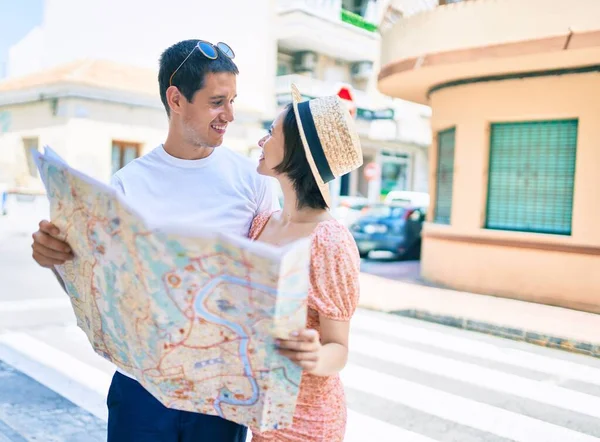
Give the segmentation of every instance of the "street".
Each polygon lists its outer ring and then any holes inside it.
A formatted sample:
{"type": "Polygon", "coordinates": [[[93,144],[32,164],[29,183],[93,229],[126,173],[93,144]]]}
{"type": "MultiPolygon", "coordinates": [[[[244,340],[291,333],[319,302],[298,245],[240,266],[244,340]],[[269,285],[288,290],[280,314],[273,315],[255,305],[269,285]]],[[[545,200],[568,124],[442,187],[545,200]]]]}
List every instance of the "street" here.
{"type": "Polygon", "coordinates": [[[378,276],[394,280],[399,280],[407,282],[415,282],[420,281],[420,261],[416,260],[403,261],[399,261],[390,257],[384,253],[372,253],[370,259],[362,259],[361,270],[364,272],[378,276]]]}
{"type": "MultiPolygon", "coordinates": [[[[470,442],[485,441],[585,442],[600,441],[600,359],[584,356],[382,313],[359,309],[352,322],[350,359],[341,376],[346,387],[349,412],[346,441],[470,442]]],[[[50,272],[36,266],[31,257],[31,234],[45,209],[43,203],[11,205],[11,215],[0,218],[0,378],[0,441],[89,442],[105,440],[106,394],[114,368],[93,352],[85,335],[76,325],[69,301],[50,272]]],[[[415,263],[375,262],[364,262],[363,270],[393,277],[395,268],[414,274],[415,263]]]]}

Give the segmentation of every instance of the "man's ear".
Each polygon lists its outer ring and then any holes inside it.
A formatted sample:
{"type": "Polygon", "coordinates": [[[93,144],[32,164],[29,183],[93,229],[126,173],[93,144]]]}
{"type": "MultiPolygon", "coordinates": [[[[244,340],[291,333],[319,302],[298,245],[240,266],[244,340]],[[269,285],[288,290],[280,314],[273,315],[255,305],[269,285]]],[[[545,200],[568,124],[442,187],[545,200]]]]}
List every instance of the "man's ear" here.
{"type": "Polygon", "coordinates": [[[185,99],[179,90],[176,86],[170,86],[166,91],[166,99],[169,106],[171,112],[174,113],[179,114],[181,111],[182,100],[185,99]]]}

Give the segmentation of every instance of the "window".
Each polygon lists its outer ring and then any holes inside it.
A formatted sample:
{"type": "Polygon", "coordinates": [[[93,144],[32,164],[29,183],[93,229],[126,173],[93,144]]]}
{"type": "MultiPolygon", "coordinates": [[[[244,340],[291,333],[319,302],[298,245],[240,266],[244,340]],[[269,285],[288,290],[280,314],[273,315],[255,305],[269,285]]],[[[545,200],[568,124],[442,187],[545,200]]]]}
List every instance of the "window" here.
{"type": "Polygon", "coordinates": [[[293,56],[289,54],[278,52],[277,57],[277,76],[289,75],[293,73],[293,56]]]}
{"type": "Polygon", "coordinates": [[[36,136],[31,138],[24,138],[23,141],[24,152],[27,164],[27,167],[29,176],[36,178],[38,177],[38,170],[33,157],[32,150],[39,150],[39,140],[36,136]]]}
{"type": "Polygon", "coordinates": [[[577,120],[549,121],[492,124],[491,133],[488,192],[486,227],[492,229],[570,235],[572,213],[578,124],[577,120]]]}
{"type": "Polygon", "coordinates": [[[455,127],[438,133],[437,137],[438,151],[436,181],[437,182],[435,207],[434,222],[441,224],[450,224],[452,203],[453,187],[454,162],[455,140],[455,127]]]}
{"type": "Polygon", "coordinates": [[[410,186],[410,160],[408,154],[395,152],[381,151],[381,194],[386,195],[393,191],[404,190],[408,190],[410,186]]]}
{"type": "Polygon", "coordinates": [[[361,16],[363,16],[368,2],[363,0],[342,0],[342,7],[348,11],[352,12],[361,16]]]}
{"type": "Polygon", "coordinates": [[[291,69],[287,63],[278,62],[276,75],[278,76],[282,76],[291,74],[292,70],[291,69]]]}
{"type": "Polygon", "coordinates": [[[138,157],[141,149],[140,144],[115,141],[113,141],[112,148],[112,175],[128,163],[138,157]]]}

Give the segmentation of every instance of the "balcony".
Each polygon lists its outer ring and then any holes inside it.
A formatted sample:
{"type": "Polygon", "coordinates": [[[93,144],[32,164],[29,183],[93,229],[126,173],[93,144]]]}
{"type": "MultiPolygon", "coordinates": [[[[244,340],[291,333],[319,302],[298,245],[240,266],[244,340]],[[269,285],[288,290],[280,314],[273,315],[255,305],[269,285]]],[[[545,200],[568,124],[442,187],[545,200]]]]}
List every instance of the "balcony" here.
{"type": "Polygon", "coordinates": [[[347,61],[374,61],[379,51],[380,36],[374,21],[376,16],[375,3],[368,14],[366,19],[343,9],[341,0],[278,0],[278,15],[276,29],[276,37],[280,48],[289,51],[312,51],[347,61]]]}
{"type": "MultiPolygon", "coordinates": [[[[600,2],[592,0],[553,1],[543,0],[470,0],[442,5],[397,19],[390,29],[383,31],[381,49],[381,70],[377,87],[385,94],[425,104],[431,89],[442,84],[480,77],[500,76],[548,70],[573,68],[598,64],[600,60],[600,2]]],[[[405,3],[409,0],[395,0],[405,3]]]]}

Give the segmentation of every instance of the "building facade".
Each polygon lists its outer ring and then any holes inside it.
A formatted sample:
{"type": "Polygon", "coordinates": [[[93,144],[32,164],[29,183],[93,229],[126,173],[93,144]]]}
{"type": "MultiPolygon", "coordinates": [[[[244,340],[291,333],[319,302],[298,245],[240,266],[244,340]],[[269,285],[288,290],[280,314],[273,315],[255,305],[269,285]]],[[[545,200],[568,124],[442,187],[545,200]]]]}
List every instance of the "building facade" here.
{"type": "Polygon", "coordinates": [[[159,98],[156,77],[157,61],[163,49],[178,40],[196,37],[198,29],[202,29],[202,37],[213,42],[225,41],[234,49],[239,70],[236,121],[226,133],[225,144],[254,158],[261,154],[257,142],[280,110],[291,100],[290,85],[296,83],[306,98],[339,93],[355,115],[363,147],[365,164],[376,163],[380,172],[378,178],[367,181],[362,168],[331,183],[334,195],[361,196],[379,201],[391,189],[428,191],[428,149],[431,139],[429,107],[388,97],[377,91],[376,73],[379,67],[380,36],[377,26],[383,12],[383,3],[373,0],[225,0],[222,8],[207,15],[205,3],[175,0],[172,7],[189,12],[181,20],[165,22],[161,7],[136,0],[123,4],[114,0],[87,2],[85,6],[75,0],[46,0],[44,21],[10,50],[9,78],[0,84],[0,116],[6,123],[0,127],[0,166],[5,176],[0,179],[21,187],[35,182],[35,171],[31,171],[25,154],[37,138],[38,145],[48,144],[65,154],[68,161],[106,182],[115,168],[161,143],[161,134],[166,133],[167,123],[159,98]],[[80,137],[70,138],[74,131],[63,132],[64,127],[91,126],[102,133],[83,143],[80,137]],[[28,118],[42,109],[51,122],[28,118]],[[144,21],[129,21],[143,5],[144,21]],[[117,9],[121,12],[111,21],[110,36],[105,24],[117,9]],[[124,132],[130,127],[130,133],[114,133],[114,124],[121,124],[124,132]],[[49,135],[51,127],[62,136],[53,138],[49,135]],[[81,39],[73,39],[73,35],[86,36],[81,39]]]}
{"type": "MultiPolygon", "coordinates": [[[[433,146],[430,158],[430,184],[432,203],[423,235],[422,273],[425,278],[458,289],[557,305],[600,313],[600,207],[598,203],[600,195],[600,111],[600,3],[594,0],[553,1],[539,0],[470,0],[437,2],[398,19],[382,36],[382,68],[379,73],[378,89],[389,95],[432,105],[433,146]]],[[[396,2],[396,12],[409,2],[396,2]]]]}

